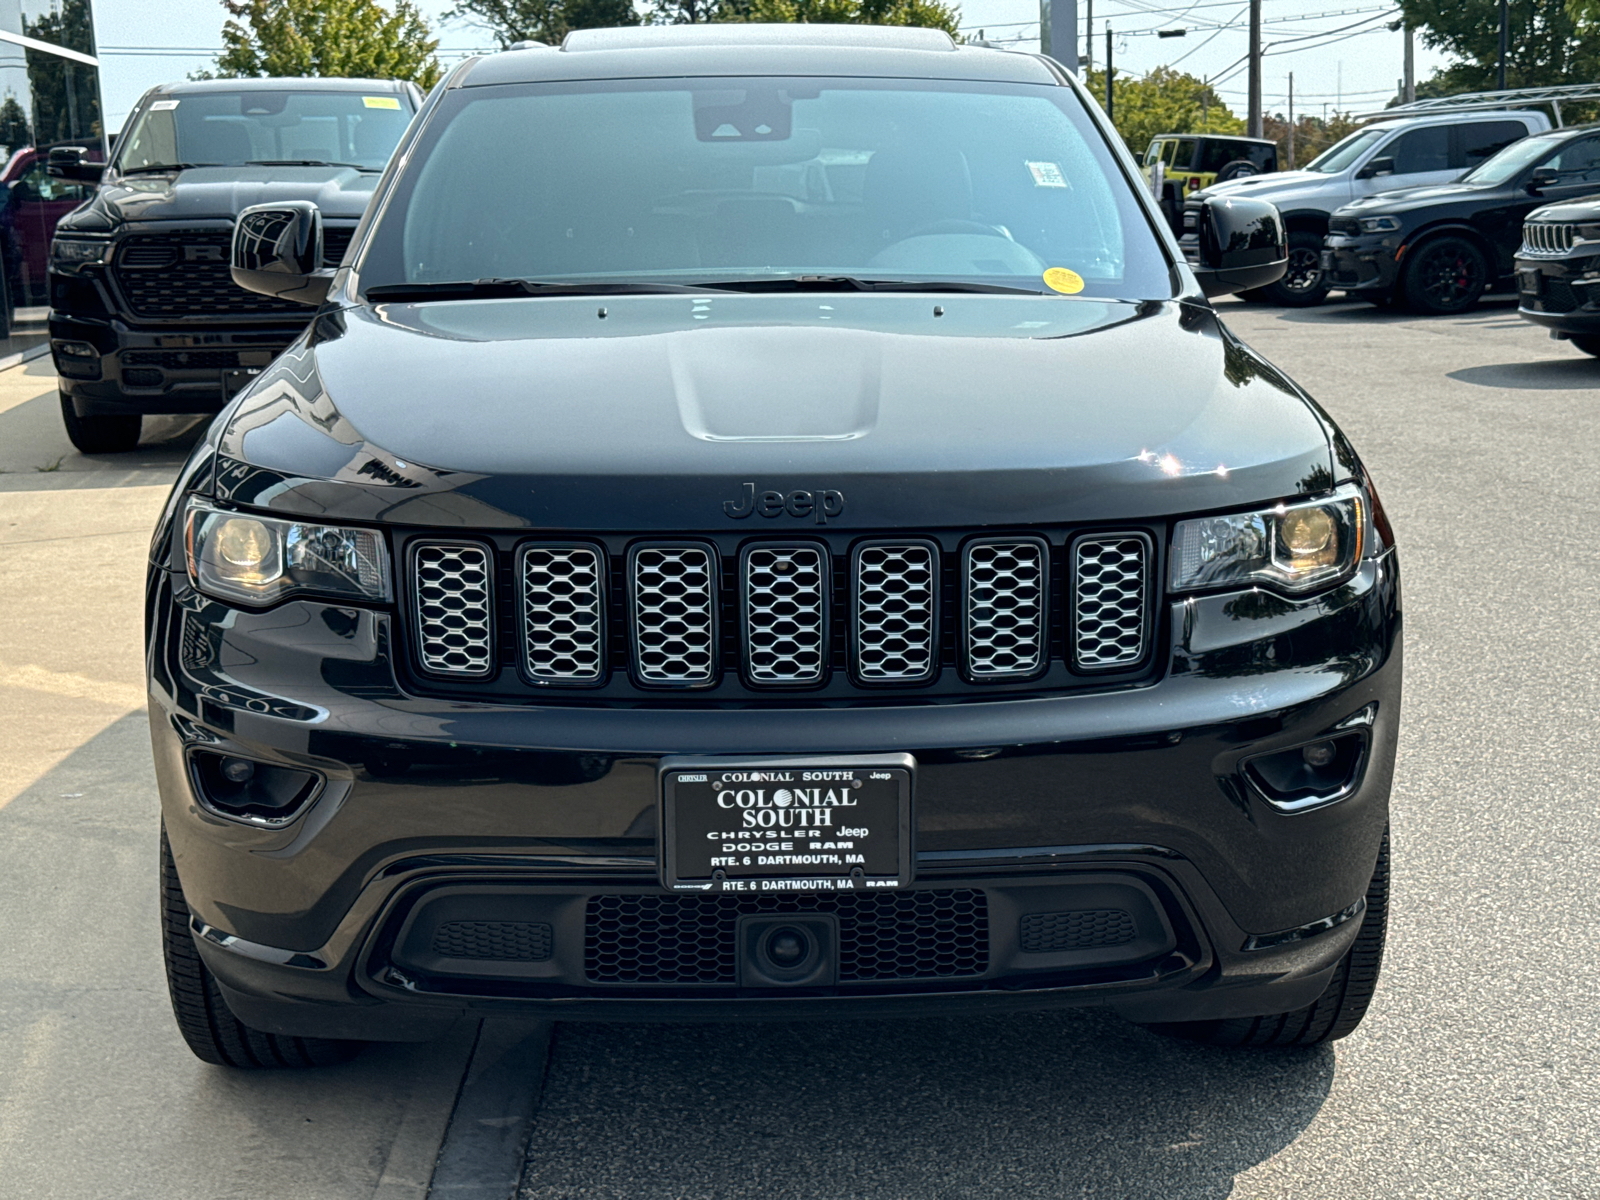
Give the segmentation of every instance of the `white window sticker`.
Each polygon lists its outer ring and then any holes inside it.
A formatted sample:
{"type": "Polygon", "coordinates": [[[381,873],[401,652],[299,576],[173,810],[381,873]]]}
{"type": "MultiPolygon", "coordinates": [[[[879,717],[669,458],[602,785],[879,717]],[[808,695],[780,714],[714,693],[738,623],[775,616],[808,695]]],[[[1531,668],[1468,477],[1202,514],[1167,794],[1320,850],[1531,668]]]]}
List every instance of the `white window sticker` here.
{"type": "Polygon", "coordinates": [[[1029,161],[1026,165],[1033,178],[1035,187],[1065,188],[1069,186],[1058,164],[1051,162],[1037,162],[1029,161]]]}
{"type": "Polygon", "coordinates": [[[179,105],[179,100],[175,99],[154,100],[150,106],[150,111],[168,111],[176,109],[179,105]]]}

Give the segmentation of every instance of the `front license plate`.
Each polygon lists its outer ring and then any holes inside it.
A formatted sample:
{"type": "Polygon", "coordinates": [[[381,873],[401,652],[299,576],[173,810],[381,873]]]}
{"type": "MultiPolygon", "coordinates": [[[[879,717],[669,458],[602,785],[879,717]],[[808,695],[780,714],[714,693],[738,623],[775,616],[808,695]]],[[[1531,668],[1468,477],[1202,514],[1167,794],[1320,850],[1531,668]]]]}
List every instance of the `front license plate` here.
{"type": "Polygon", "coordinates": [[[1521,270],[1517,272],[1519,283],[1519,289],[1523,294],[1538,296],[1541,291],[1543,273],[1536,270],[1521,270]]]}
{"type": "Polygon", "coordinates": [[[1324,272],[1331,272],[1334,265],[1332,252],[1327,250],[1321,250],[1319,256],[1319,261],[1320,269],[1324,272]]]}
{"type": "Polygon", "coordinates": [[[911,810],[915,761],[907,754],[883,754],[842,758],[664,759],[660,767],[661,874],[663,885],[672,890],[747,893],[865,890],[907,886],[912,879],[911,810]]]}

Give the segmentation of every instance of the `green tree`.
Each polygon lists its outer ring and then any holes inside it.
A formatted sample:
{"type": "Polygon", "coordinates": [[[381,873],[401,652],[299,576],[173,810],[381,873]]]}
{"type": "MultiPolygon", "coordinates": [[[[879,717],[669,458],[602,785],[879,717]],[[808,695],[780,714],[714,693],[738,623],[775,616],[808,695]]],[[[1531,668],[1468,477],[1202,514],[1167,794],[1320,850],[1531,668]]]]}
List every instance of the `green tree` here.
{"type": "MultiPolygon", "coordinates": [[[[103,136],[97,80],[93,69],[30,47],[25,49],[26,66],[33,106],[33,135],[41,145],[103,136]]],[[[92,25],[87,0],[67,0],[58,7],[50,9],[33,21],[23,20],[24,35],[89,54],[96,53],[92,25]]]]}
{"type": "MultiPolygon", "coordinates": [[[[1335,114],[1326,119],[1301,114],[1295,122],[1294,161],[1296,166],[1302,168],[1323,152],[1359,127],[1349,114],[1335,114]]],[[[1280,169],[1288,169],[1288,122],[1284,114],[1263,115],[1263,134],[1277,143],[1280,169]]]]}
{"type": "Polygon", "coordinates": [[[426,89],[438,80],[442,72],[434,53],[439,46],[412,0],[396,0],[392,14],[373,0],[221,0],[230,17],[223,28],[224,51],[217,61],[214,77],[302,76],[353,77],[409,80],[426,89]]]}
{"type": "Polygon", "coordinates": [[[443,15],[444,19],[461,18],[488,31],[502,49],[518,41],[531,40],[556,45],[573,29],[614,27],[638,24],[638,17],[630,0],[461,0],[443,15]]]}
{"type": "MultiPolygon", "coordinates": [[[[1509,6],[1509,49],[1506,78],[1508,88],[1593,82],[1600,73],[1600,3],[1595,0],[1517,0],[1509,6]]],[[[1495,88],[1497,80],[1499,36],[1499,0],[1402,0],[1402,10],[1425,44],[1447,52],[1455,61],[1418,85],[1418,98],[1495,88]]]]}
{"type": "Polygon", "coordinates": [[[763,22],[829,24],[865,24],[926,27],[941,29],[956,38],[960,21],[960,7],[933,0],[749,0],[747,14],[739,18],[763,22]]]}
{"type": "MultiPolygon", "coordinates": [[[[1135,155],[1141,158],[1151,139],[1159,134],[1201,132],[1231,134],[1244,133],[1245,125],[1202,79],[1163,65],[1142,78],[1118,75],[1114,82],[1114,121],[1118,131],[1135,155]]],[[[1092,71],[1086,84],[1103,105],[1105,100],[1105,75],[1103,71],[1092,71]]]]}

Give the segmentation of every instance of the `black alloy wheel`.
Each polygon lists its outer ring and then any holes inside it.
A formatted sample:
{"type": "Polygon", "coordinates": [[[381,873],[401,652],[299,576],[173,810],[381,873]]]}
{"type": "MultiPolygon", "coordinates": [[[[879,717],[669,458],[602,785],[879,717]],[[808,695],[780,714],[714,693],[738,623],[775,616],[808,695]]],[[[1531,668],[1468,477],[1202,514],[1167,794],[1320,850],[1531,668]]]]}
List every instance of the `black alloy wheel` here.
{"type": "Polygon", "coordinates": [[[1310,307],[1322,304],[1331,290],[1321,266],[1320,259],[1323,239],[1317,233],[1298,231],[1289,233],[1288,244],[1289,250],[1287,267],[1284,276],[1272,284],[1243,293],[1243,298],[1252,302],[1277,304],[1288,307],[1310,307]]]}
{"type": "Polygon", "coordinates": [[[1596,357],[1600,357],[1600,335],[1576,335],[1569,339],[1572,345],[1584,353],[1596,357]]]}
{"type": "Polygon", "coordinates": [[[1489,281],[1489,267],[1485,256],[1476,244],[1463,238],[1446,236],[1430,240],[1411,252],[1402,275],[1401,292],[1407,305],[1414,311],[1426,315],[1451,315],[1468,311],[1477,304],[1489,281]]]}

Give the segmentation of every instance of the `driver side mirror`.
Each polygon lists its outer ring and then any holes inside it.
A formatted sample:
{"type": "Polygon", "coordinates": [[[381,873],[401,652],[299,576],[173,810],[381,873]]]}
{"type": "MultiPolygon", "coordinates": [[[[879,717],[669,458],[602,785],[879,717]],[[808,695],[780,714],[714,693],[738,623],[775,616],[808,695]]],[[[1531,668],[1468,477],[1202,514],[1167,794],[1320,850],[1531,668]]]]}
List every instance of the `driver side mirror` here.
{"type": "Polygon", "coordinates": [[[105,163],[88,161],[91,149],[81,146],[62,146],[53,148],[49,151],[46,170],[49,176],[78,182],[99,183],[105,167],[105,163]]]}
{"type": "Polygon", "coordinates": [[[335,271],[323,267],[323,231],[321,213],[311,201],[289,201],[246,207],[236,220],[231,249],[231,273],[234,284],[255,293],[314,306],[320,305],[327,295],[335,271]]]}
{"type": "Polygon", "coordinates": [[[1358,173],[1357,178],[1366,179],[1393,174],[1395,166],[1393,157],[1388,156],[1382,156],[1371,159],[1358,173]]]}
{"type": "Polygon", "coordinates": [[[1553,168],[1541,167],[1534,170],[1529,177],[1526,186],[1527,191],[1531,194],[1537,195],[1545,188],[1555,185],[1559,180],[1559,172],[1553,168]]]}
{"type": "Polygon", "coordinates": [[[1218,196],[1205,199],[1197,217],[1198,261],[1191,266],[1205,294],[1211,298],[1266,286],[1283,277],[1288,265],[1287,231],[1277,207],[1263,200],[1218,196]]]}

